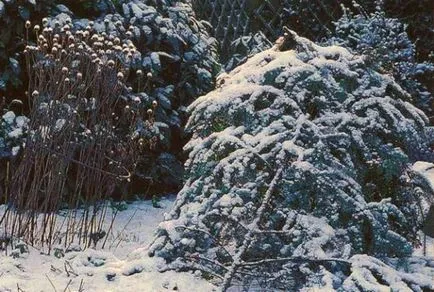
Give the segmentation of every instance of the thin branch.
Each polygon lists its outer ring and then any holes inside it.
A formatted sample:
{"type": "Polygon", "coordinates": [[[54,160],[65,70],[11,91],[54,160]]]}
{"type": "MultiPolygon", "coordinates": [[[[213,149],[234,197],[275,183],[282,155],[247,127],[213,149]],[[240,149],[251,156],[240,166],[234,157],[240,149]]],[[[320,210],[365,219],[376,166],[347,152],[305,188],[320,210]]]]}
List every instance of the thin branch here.
{"type": "Polygon", "coordinates": [[[261,265],[270,263],[291,262],[312,262],[316,263],[333,262],[343,263],[347,265],[351,265],[351,262],[348,261],[343,259],[335,258],[314,259],[310,258],[296,257],[287,257],[285,258],[266,259],[252,262],[242,262],[238,265],[243,266],[250,266],[261,265]]]}
{"type": "Polygon", "coordinates": [[[50,278],[49,278],[47,274],[45,274],[46,277],[50,283],[55,292],[57,292],[57,291],[53,283],[50,278]]]}

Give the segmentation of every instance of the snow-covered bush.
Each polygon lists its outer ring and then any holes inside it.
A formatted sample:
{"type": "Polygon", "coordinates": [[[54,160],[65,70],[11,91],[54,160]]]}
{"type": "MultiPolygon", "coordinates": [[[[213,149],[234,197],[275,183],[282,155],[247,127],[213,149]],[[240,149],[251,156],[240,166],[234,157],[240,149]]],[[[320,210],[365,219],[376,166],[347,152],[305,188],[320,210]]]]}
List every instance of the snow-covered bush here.
{"type": "Polygon", "coordinates": [[[333,288],[378,287],[399,283],[408,287],[433,287],[432,283],[401,277],[382,277],[383,264],[373,257],[406,257],[412,254],[412,245],[418,243],[417,231],[421,223],[422,211],[407,172],[408,164],[418,159],[433,157],[426,143],[427,117],[410,103],[410,96],[391,77],[378,73],[365,63],[366,57],[355,55],[338,46],[320,47],[288,30],[287,35],[279,39],[273,48],[257,54],[228,74],[219,76],[217,89],[195,101],[189,108],[191,115],[187,127],[194,135],[185,148],[190,154],[186,164],[188,179],[172,210],[161,224],[149,254],[164,257],[174,269],[201,269],[206,277],[221,278],[223,290],[242,281],[260,281],[262,288],[292,290],[313,287],[333,288]]]}
{"type": "Polygon", "coordinates": [[[28,124],[28,118],[24,116],[16,116],[14,112],[10,111],[6,111],[1,118],[0,123],[0,158],[10,157],[17,155],[19,150],[23,147],[24,139],[27,130],[28,124]]]}
{"type": "Polygon", "coordinates": [[[18,154],[25,144],[25,139],[28,127],[28,118],[22,115],[18,116],[12,111],[8,109],[3,110],[3,109],[0,103],[0,113],[4,113],[0,118],[0,204],[5,203],[4,201],[7,195],[6,190],[8,186],[10,178],[10,161],[17,158],[18,154]]]}
{"type": "Polygon", "coordinates": [[[419,61],[427,60],[426,61],[434,62],[434,30],[432,29],[434,26],[434,17],[431,15],[434,8],[434,2],[430,0],[407,1],[403,0],[384,0],[384,9],[389,17],[401,19],[400,20],[408,25],[408,33],[412,40],[416,43],[417,59],[419,61]]]}
{"type": "Polygon", "coordinates": [[[358,54],[362,54],[368,57],[366,63],[373,67],[377,71],[386,74],[392,75],[399,84],[408,92],[412,95],[416,105],[427,113],[431,114],[433,109],[432,95],[416,78],[434,74],[434,64],[426,62],[420,64],[416,60],[415,46],[410,40],[406,32],[406,26],[401,23],[398,19],[388,18],[385,12],[379,8],[373,13],[368,14],[361,11],[356,15],[349,9],[344,8],[344,14],[336,23],[335,36],[329,42],[336,43],[349,49],[358,54]]]}
{"type": "Polygon", "coordinates": [[[135,0],[131,1],[118,1],[117,12],[104,15],[91,20],[78,18],[71,12],[66,11],[57,15],[49,20],[52,24],[58,20],[62,27],[67,21],[71,21],[74,30],[86,30],[87,26],[91,31],[131,40],[135,45],[140,55],[136,55],[128,64],[130,70],[125,77],[133,86],[133,93],[139,93],[142,99],[149,103],[157,101],[159,105],[155,112],[156,126],[159,130],[157,145],[154,150],[138,162],[137,178],[145,178],[136,192],[142,192],[147,189],[155,193],[162,191],[163,185],[178,187],[182,182],[182,148],[186,139],[183,129],[186,119],[185,107],[191,103],[195,98],[206,93],[214,88],[214,79],[219,70],[216,41],[207,33],[208,27],[206,23],[195,19],[191,6],[180,1],[166,1],[135,0]],[[152,188],[147,184],[153,181],[152,188]]]}

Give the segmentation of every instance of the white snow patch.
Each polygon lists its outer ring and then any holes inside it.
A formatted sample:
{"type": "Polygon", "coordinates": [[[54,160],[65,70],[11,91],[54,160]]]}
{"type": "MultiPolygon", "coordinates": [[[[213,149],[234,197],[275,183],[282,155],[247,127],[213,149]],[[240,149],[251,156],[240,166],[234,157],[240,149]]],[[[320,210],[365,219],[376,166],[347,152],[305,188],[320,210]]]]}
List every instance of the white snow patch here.
{"type": "MultiPolygon", "coordinates": [[[[84,291],[113,291],[132,292],[141,291],[145,292],[172,291],[215,291],[215,287],[194,273],[169,271],[163,273],[157,272],[164,264],[164,260],[160,258],[149,258],[147,246],[153,239],[153,233],[159,223],[163,218],[163,214],[170,209],[174,201],[174,196],[162,200],[160,204],[162,208],[154,208],[150,201],[135,202],[129,205],[127,210],[119,212],[113,231],[109,235],[106,245],[106,249],[102,250],[99,243],[96,249],[67,252],[64,257],[58,258],[53,255],[42,254],[39,250],[29,246],[29,253],[22,254],[17,258],[6,255],[4,251],[0,251],[0,292],[17,291],[17,286],[24,291],[54,291],[54,286],[57,291],[78,291],[81,284],[84,291]]],[[[0,216],[4,211],[6,206],[0,206],[0,216]]]]}
{"type": "Polygon", "coordinates": [[[15,119],[15,115],[14,112],[10,111],[6,112],[2,117],[2,118],[6,123],[11,124],[13,123],[15,119]]]}

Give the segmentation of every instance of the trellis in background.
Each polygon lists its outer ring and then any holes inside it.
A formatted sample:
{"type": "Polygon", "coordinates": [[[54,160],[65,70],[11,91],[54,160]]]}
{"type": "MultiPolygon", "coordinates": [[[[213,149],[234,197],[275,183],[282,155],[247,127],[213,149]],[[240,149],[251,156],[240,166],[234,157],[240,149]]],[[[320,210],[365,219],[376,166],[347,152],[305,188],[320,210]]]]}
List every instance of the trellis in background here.
{"type": "MultiPolygon", "coordinates": [[[[265,36],[269,40],[273,42],[281,35],[283,26],[287,26],[299,34],[315,41],[319,41],[330,34],[333,29],[333,22],[339,19],[342,14],[341,4],[351,8],[352,0],[190,0],[197,15],[201,19],[209,21],[213,27],[214,31],[214,36],[220,41],[223,60],[232,53],[231,46],[233,41],[247,35],[252,34],[259,33],[265,36]]],[[[376,1],[374,0],[360,0],[359,3],[363,3],[362,7],[367,7],[376,1]]]]}
{"type": "Polygon", "coordinates": [[[268,38],[272,40],[277,38],[282,28],[282,18],[285,14],[284,8],[286,0],[196,0],[192,0],[193,7],[199,18],[209,21],[214,29],[214,36],[220,40],[221,47],[224,54],[230,53],[231,42],[250,33],[262,32],[268,38]]]}

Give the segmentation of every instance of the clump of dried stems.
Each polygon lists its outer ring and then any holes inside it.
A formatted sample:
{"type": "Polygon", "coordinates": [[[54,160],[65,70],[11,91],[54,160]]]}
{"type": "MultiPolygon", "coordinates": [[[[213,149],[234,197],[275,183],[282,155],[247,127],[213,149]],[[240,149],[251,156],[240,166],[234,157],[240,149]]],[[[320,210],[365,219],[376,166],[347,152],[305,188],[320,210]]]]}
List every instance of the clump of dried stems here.
{"type": "MultiPolygon", "coordinates": [[[[63,26],[56,22],[51,28],[45,18],[42,27],[35,25],[32,29],[29,22],[26,23],[27,35],[33,30],[36,36],[36,44],[25,46],[25,55],[29,81],[28,93],[30,113],[30,121],[28,136],[18,164],[11,170],[7,197],[8,207],[0,222],[5,237],[21,239],[28,243],[52,250],[54,244],[61,244],[66,247],[77,244],[87,247],[95,243],[107,233],[103,228],[110,197],[115,189],[128,183],[138,157],[143,150],[152,147],[152,139],[143,136],[135,129],[152,129],[156,102],[149,106],[137,98],[131,98],[132,90],[127,84],[132,59],[138,52],[130,39],[123,40],[103,33],[99,34],[94,31],[92,23],[83,31],[74,31],[70,22],[63,26]],[[65,209],[64,216],[59,216],[60,209],[65,209]]],[[[133,74],[142,78],[142,71],[133,74]]]]}

